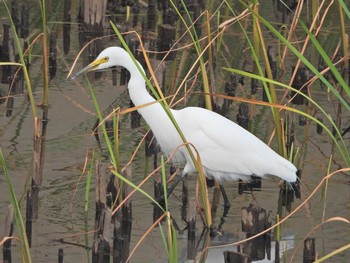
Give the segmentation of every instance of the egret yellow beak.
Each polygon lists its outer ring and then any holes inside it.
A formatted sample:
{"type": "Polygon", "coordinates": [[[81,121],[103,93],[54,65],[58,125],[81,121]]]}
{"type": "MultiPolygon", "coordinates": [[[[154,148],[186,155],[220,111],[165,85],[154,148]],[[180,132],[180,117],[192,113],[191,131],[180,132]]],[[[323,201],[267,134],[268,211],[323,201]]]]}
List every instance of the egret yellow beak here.
{"type": "Polygon", "coordinates": [[[97,67],[102,64],[108,62],[106,61],[109,61],[104,58],[100,58],[100,59],[95,60],[85,67],[72,76],[71,79],[76,79],[74,78],[78,77],[84,73],[90,72],[96,70],[97,67]]]}

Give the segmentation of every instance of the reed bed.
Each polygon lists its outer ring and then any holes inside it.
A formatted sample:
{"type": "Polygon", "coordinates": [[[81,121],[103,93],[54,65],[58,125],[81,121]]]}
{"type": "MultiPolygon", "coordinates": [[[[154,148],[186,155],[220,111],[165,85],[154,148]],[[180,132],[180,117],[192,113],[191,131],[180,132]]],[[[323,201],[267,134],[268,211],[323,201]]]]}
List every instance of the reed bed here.
{"type": "MultiPolygon", "coordinates": [[[[148,18],[153,17],[158,28],[148,22],[149,33],[145,34],[138,19],[147,15],[125,6],[125,16],[105,17],[105,7],[101,6],[100,23],[89,24],[79,21],[87,27],[85,37],[93,26],[107,34],[90,36],[80,45],[81,49],[68,74],[74,71],[77,61],[92,50],[98,51],[102,40],[121,44],[135,60],[142,60],[148,74],[144,75],[145,83],[176,127],[184,143],[181,147],[187,147],[198,172],[196,189],[191,189],[189,218],[194,219],[195,227],[203,229],[201,239],[192,252],[192,260],[205,263],[209,249],[241,245],[273,232],[276,242],[280,241],[284,227],[292,217],[299,213],[317,194],[322,193],[323,211],[322,218],[282,260],[293,262],[300,252],[302,245],[323,228],[331,224],[343,225],[346,230],[350,222],[348,218],[336,215],[326,216],[329,183],[343,175],[348,176],[350,171],[350,151],[346,137],[350,130],[341,120],[350,113],[348,25],[350,20],[350,10],[344,1],[312,1],[311,7],[299,0],[292,7],[279,2],[276,9],[283,10],[283,19],[279,22],[269,16],[258,1],[205,1],[204,7],[192,5],[183,0],[175,2],[171,0],[163,4],[177,18],[165,29],[174,30],[174,37],[166,48],[161,49],[155,35],[163,30],[160,21],[165,18],[152,12],[151,8],[155,1],[147,1],[148,18]],[[249,128],[252,132],[263,122],[271,122],[265,133],[266,141],[275,147],[280,154],[291,161],[299,168],[302,175],[298,184],[302,191],[307,189],[308,174],[303,174],[310,141],[310,127],[316,123],[319,130],[327,134],[331,150],[325,170],[319,179],[319,183],[289,209],[281,205],[273,218],[273,222],[266,229],[236,242],[215,246],[210,243],[217,201],[211,202],[199,155],[194,156],[187,141],[171,113],[170,108],[197,104],[232,118],[231,111],[244,102],[248,106],[249,128]],[[327,47],[327,24],[331,11],[340,19],[335,33],[339,40],[336,46],[327,47]],[[249,84],[236,83],[236,94],[225,93],[225,86],[230,78],[242,79],[249,84]],[[319,88],[334,106],[334,111],[330,111],[314,94],[319,88]],[[160,67],[164,62],[170,75],[161,75],[162,81],[158,81],[160,68],[154,66],[154,60],[160,67]],[[304,77],[300,73],[308,71],[310,75],[298,86],[296,82],[304,77]],[[291,74],[287,73],[287,66],[291,62],[294,66],[291,74]],[[305,124],[294,131],[298,121],[305,120],[305,124]],[[265,93],[264,98],[258,98],[257,89],[265,93]],[[300,139],[290,139],[295,132],[300,139]],[[175,59],[177,54],[185,54],[175,59]],[[238,55],[233,52],[238,49],[238,55]]],[[[101,154],[97,154],[95,149],[88,149],[80,180],[85,182],[85,195],[83,209],[85,223],[84,246],[87,250],[88,262],[99,262],[103,258],[108,261],[112,257],[118,262],[129,262],[145,240],[154,233],[162,240],[163,248],[169,262],[179,262],[179,228],[167,196],[169,176],[167,171],[171,164],[172,155],[167,158],[154,155],[154,167],[141,182],[136,183],[128,170],[140,154],[141,145],[145,144],[145,135],[127,162],[123,160],[121,133],[121,118],[136,113],[137,107],[123,109],[114,106],[106,115],[95,93],[93,77],[84,77],[98,121],[93,133],[103,138],[99,143],[101,154]],[[140,209],[130,204],[136,195],[140,195],[158,210],[158,215],[142,236],[136,240],[131,249],[132,209],[140,209]],[[160,191],[164,196],[164,203],[160,203],[158,197],[144,190],[144,184],[160,179],[160,191]],[[91,211],[91,192],[95,188],[96,201],[95,226],[93,230],[89,226],[89,215],[91,211]],[[94,175],[100,175],[95,186],[92,181],[94,175]],[[115,239],[122,238],[110,244],[112,231],[115,239]],[[113,129],[109,132],[107,123],[111,120],[113,129]],[[108,169],[101,168],[101,162],[107,163],[108,169]],[[93,232],[94,238],[92,246],[89,237],[93,232]],[[106,170],[111,177],[106,176],[102,170],[106,170]],[[88,248],[93,250],[91,257],[88,248]],[[126,253],[120,255],[121,249],[126,253]]],[[[47,14],[45,1],[39,1],[41,20],[40,32],[29,40],[29,48],[24,50],[16,31],[8,1],[2,1],[3,5],[7,11],[19,57],[18,62],[0,62],[0,66],[16,66],[23,73],[33,119],[34,134],[32,171],[28,172],[32,182],[26,189],[28,198],[37,196],[43,180],[49,103],[49,59],[47,14]],[[42,52],[42,102],[35,101],[26,58],[38,45],[42,52]],[[37,107],[38,103],[43,112],[42,118],[38,117],[37,107]]],[[[4,154],[0,149],[0,161],[13,209],[16,232],[0,240],[1,246],[10,241],[19,242],[22,262],[32,262],[30,239],[21,213],[22,199],[17,200],[4,154]]],[[[348,253],[349,242],[334,250],[315,257],[315,262],[324,262],[330,258],[348,253]]],[[[286,195],[282,185],[280,197],[286,195]]],[[[35,219],[35,213],[26,216],[31,219],[35,219]]]]}

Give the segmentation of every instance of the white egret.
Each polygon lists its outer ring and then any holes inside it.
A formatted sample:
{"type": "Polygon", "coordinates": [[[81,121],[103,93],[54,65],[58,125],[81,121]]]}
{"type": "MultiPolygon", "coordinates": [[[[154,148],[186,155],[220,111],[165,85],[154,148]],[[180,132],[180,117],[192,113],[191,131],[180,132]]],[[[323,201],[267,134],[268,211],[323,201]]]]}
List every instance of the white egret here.
{"type": "MultiPolygon", "coordinates": [[[[295,182],[297,169],[292,163],[279,155],[257,137],[230,120],[214,112],[198,107],[187,107],[180,110],[170,110],[173,115],[187,142],[191,143],[199,153],[204,172],[207,178],[218,180],[224,197],[225,206],[230,206],[221,183],[226,180],[239,180],[248,181],[252,175],[263,177],[273,175],[289,182],[295,182]]],[[[135,106],[141,106],[156,100],[147,92],[143,76],[129,54],[123,49],[119,47],[109,47],[101,52],[95,61],[76,73],[74,77],[78,76],[85,72],[104,69],[116,66],[121,66],[129,70],[130,76],[128,87],[130,97],[135,106]]],[[[176,151],[183,142],[176,129],[159,102],[139,108],[139,112],[152,130],[164,153],[168,156],[176,151]]],[[[176,163],[186,162],[182,175],[197,171],[186,147],[180,147],[172,160],[176,163]]],[[[139,62],[139,68],[143,69],[139,62]]]]}

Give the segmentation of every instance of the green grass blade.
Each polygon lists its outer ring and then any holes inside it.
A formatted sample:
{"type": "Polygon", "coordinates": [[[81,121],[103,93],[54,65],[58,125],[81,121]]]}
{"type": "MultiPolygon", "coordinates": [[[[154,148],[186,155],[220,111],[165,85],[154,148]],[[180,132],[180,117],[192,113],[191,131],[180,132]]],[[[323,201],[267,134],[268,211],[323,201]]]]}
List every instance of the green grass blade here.
{"type": "Polygon", "coordinates": [[[320,258],[315,260],[314,263],[319,263],[323,262],[328,259],[338,254],[350,249],[350,243],[348,244],[347,244],[339,248],[324,256],[320,258]]]}
{"type": "Polygon", "coordinates": [[[164,210],[158,203],[155,199],[146,192],[132,182],[116,171],[115,170],[111,170],[112,173],[118,178],[122,181],[130,186],[141,193],[142,194],[148,198],[155,204],[164,212],[165,212],[164,210]]]}
{"type": "MultiPolygon", "coordinates": [[[[276,36],[283,44],[287,46],[289,50],[295,54],[311,72],[315,74],[315,76],[323,82],[333,93],[344,106],[350,111],[350,106],[334,87],[331,84],[316,68],[316,67],[312,65],[312,63],[305,58],[292,44],[288,42],[289,41],[280,34],[270,23],[261,16],[259,14],[255,13],[253,9],[244,3],[245,2],[240,1],[242,5],[243,5],[251,11],[254,15],[258,17],[261,22],[276,36]]],[[[345,86],[345,89],[348,90],[348,86],[345,86]]],[[[319,45],[318,41],[316,45],[318,46],[320,46],[319,45]]],[[[329,58],[325,62],[329,62],[329,58]]],[[[341,82],[343,83],[343,79],[341,82]]]]}
{"type": "Polygon", "coordinates": [[[30,263],[32,262],[30,250],[25,227],[22,217],[20,207],[11,181],[6,162],[1,148],[0,149],[0,166],[2,167],[5,179],[6,182],[10,193],[10,196],[11,202],[14,208],[15,218],[15,225],[19,236],[21,253],[23,262],[30,263]]]}
{"type": "Polygon", "coordinates": [[[163,228],[162,224],[159,223],[159,230],[161,234],[162,240],[165,246],[164,245],[166,252],[167,257],[169,260],[170,256],[169,251],[167,244],[167,239],[163,230],[163,228]]]}
{"type": "MultiPolygon", "coordinates": [[[[318,52],[322,57],[327,65],[330,69],[334,75],[334,76],[347,94],[350,98],[350,89],[349,87],[344,80],[325,51],[317,40],[314,36],[308,29],[306,25],[300,20],[299,21],[299,22],[303,28],[310,38],[310,39],[318,51],[318,52]]],[[[347,101],[344,100],[344,99],[335,88],[331,85],[332,87],[332,91],[342,103],[346,106],[350,107],[347,101]]],[[[321,75],[320,72],[319,75],[321,75]]]]}
{"type": "Polygon", "coordinates": [[[161,173],[162,177],[163,191],[165,206],[165,211],[169,211],[168,208],[168,204],[167,187],[167,181],[165,169],[165,164],[164,159],[162,154],[161,159],[161,173]]]}
{"type": "Polygon", "coordinates": [[[95,160],[94,156],[95,154],[93,150],[91,159],[90,164],[90,166],[87,174],[85,188],[85,197],[84,214],[85,219],[86,221],[88,217],[89,205],[89,200],[91,185],[91,180],[94,169],[94,164],[95,160]]]}
{"type": "Polygon", "coordinates": [[[21,46],[17,33],[15,29],[15,26],[11,16],[11,13],[7,4],[6,0],[3,1],[11,22],[11,26],[13,30],[14,38],[19,56],[20,58],[21,64],[25,79],[26,85],[28,92],[28,96],[31,104],[32,114],[33,112],[33,117],[37,117],[37,114],[35,102],[33,94],[30,80],[28,71],[26,65],[21,46]]]}
{"type": "MultiPolygon", "coordinates": [[[[285,149],[285,145],[283,143],[283,138],[280,113],[277,109],[271,107],[271,109],[276,129],[278,146],[278,152],[286,158],[285,153],[286,153],[285,149]]],[[[238,21],[238,25],[239,25],[244,35],[252,55],[254,62],[254,67],[257,71],[262,78],[265,75],[260,63],[258,55],[255,51],[256,49],[250,39],[248,34],[240,21],[238,21]]],[[[266,81],[263,78],[261,79],[264,90],[266,93],[268,101],[275,104],[277,103],[277,97],[275,89],[272,83],[270,81],[270,87],[268,86],[266,81]]],[[[233,15],[236,16],[235,12],[226,0],[225,1],[226,5],[230,10],[233,15]]],[[[268,64],[269,62],[265,53],[265,63],[268,64]]],[[[254,23],[258,23],[258,19],[256,22],[254,18],[254,23]]],[[[260,25],[256,24],[258,25],[260,30],[260,25]]],[[[268,73],[269,66],[267,69],[268,73]]],[[[262,42],[263,46],[265,44],[262,42]]]]}
{"type": "Polygon", "coordinates": [[[112,165],[117,169],[118,166],[117,165],[114,152],[113,153],[113,148],[110,140],[108,136],[107,131],[103,122],[104,119],[103,119],[101,111],[95,95],[92,87],[87,76],[86,77],[86,78],[91,96],[92,96],[93,103],[95,107],[95,110],[98,116],[100,124],[103,123],[100,126],[102,130],[105,140],[109,153],[109,155],[111,159],[112,165]]]}
{"type": "Polygon", "coordinates": [[[341,6],[344,12],[347,16],[349,19],[350,21],[350,12],[347,6],[347,4],[345,4],[343,0],[338,0],[338,2],[341,6]]]}
{"type": "MultiPolygon", "coordinates": [[[[202,54],[202,52],[198,35],[195,29],[194,22],[191,17],[190,13],[188,10],[186,5],[183,0],[181,0],[181,4],[190,22],[190,26],[187,24],[185,19],[177,7],[177,5],[171,0],[170,1],[178,16],[180,18],[191,38],[195,48],[198,56],[199,56],[199,61],[200,65],[203,84],[203,91],[207,94],[211,93],[210,92],[209,86],[209,82],[205,65],[202,54]],[[192,28],[193,30],[190,29],[192,28]]],[[[206,107],[208,110],[212,110],[212,108],[210,96],[206,95],[205,96],[205,103],[206,107]]]]}
{"type": "Polygon", "coordinates": [[[115,158],[114,156],[116,163],[116,169],[119,173],[120,169],[119,156],[119,121],[119,115],[114,115],[113,118],[114,136],[114,148],[115,158]]]}
{"type": "Polygon", "coordinates": [[[171,224],[172,232],[173,242],[172,240],[173,248],[173,262],[176,263],[178,262],[177,251],[178,253],[177,239],[176,230],[173,224],[171,224]]]}

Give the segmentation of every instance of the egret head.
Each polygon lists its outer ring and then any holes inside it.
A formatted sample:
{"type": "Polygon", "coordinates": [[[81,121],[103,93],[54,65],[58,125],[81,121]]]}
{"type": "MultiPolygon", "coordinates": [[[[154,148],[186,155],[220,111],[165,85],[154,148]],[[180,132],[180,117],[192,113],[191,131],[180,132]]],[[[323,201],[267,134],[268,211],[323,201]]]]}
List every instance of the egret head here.
{"type": "Polygon", "coordinates": [[[73,79],[81,75],[86,72],[87,73],[88,72],[110,68],[114,66],[124,66],[125,62],[126,59],[131,60],[130,56],[129,55],[125,50],[120,47],[109,47],[102,51],[95,60],[85,67],[76,73],[72,78],[73,79]]]}

